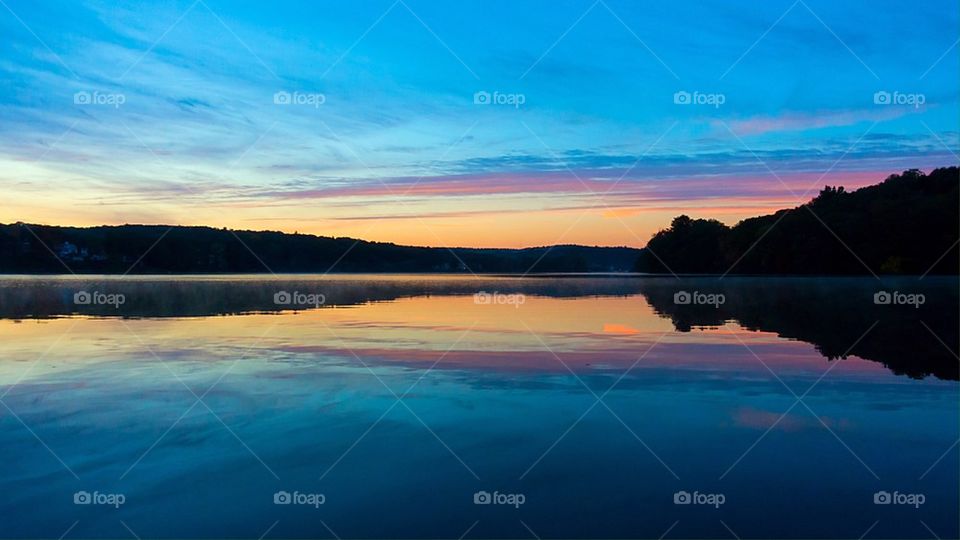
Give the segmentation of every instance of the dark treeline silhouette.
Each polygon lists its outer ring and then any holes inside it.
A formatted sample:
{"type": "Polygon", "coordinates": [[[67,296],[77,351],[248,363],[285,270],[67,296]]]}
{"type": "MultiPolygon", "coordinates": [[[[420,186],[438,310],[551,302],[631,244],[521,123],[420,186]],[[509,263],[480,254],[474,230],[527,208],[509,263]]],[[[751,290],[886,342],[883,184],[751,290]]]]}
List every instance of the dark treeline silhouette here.
{"type": "Polygon", "coordinates": [[[639,259],[636,269],[641,272],[846,275],[883,274],[957,274],[958,270],[957,238],[960,227],[958,167],[939,168],[927,175],[915,169],[889,177],[879,184],[848,192],[842,187],[827,186],[810,202],[799,207],[744,220],[732,227],[715,220],[695,219],[682,215],[674,219],[670,227],[657,233],[639,259]]]}
{"type": "Polygon", "coordinates": [[[204,227],[140,225],[105,226],[84,228],[18,224],[0,225],[0,273],[102,273],[106,274],[250,273],[398,272],[507,273],[544,272],[628,272],[634,267],[641,250],[625,247],[591,247],[570,245],[516,249],[429,248],[278,232],[234,231],[204,227]]]}
{"type": "Polygon", "coordinates": [[[888,177],[883,183],[848,192],[842,187],[826,187],[810,203],[770,215],[747,219],[730,228],[721,222],[680,216],[652,238],[644,250],[625,247],[604,248],[569,245],[515,249],[431,248],[266,231],[233,231],[213,228],[152,225],[103,226],[84,228],[22,224],[0,225],[0,273],[156,274],[209,273],[434,272],[444,273],[607,272],[782,274],[840,275],[891,274],[955,274],[959,271],[956,245],[960,221],[957,167],[936,169],[927,175],[916,169],[888,177]]]}

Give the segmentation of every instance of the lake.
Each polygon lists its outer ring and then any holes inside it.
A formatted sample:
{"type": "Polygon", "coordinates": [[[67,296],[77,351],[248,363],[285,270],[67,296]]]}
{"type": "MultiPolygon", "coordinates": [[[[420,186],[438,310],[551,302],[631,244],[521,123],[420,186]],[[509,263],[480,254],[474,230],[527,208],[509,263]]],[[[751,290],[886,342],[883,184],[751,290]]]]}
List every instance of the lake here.
{"type": "Polygon", "coordinates": [[[0,477],[0,536],[7,538],[555,538],[831,538],[958,537],[959,337],[957,278],[684,278],[640,276],[283,276],[0,277],[0,445],[4,456],[0,477]]]}

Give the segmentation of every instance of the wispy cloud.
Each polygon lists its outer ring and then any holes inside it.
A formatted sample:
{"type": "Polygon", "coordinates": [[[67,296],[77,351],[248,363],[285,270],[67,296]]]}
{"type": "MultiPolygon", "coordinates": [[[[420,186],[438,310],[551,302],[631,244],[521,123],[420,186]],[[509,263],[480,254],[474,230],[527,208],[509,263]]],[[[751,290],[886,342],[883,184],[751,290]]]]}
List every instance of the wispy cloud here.
{"type": "Polygon", "coordinates": [[[812,5],[884,80],[879,85],[813,17],[790,15],[721,82],[718,77],[779,14],[775,5],[760,5],[749,13],[723,5],[704,5],[696,21],[674,6],[624,3],[615,7],[621,22],[602,9],[587,16],[558,43],[557,38],[584,10],[574,5],[514,5],[515,18],[484,8],[464,18],[461,6],[425,3],[389,12],[373,27],[388,5],[244,5],[218,0],[138,3],[135,7],[94,0],[58,4],[56,16],[41,3],[7,0],[29,31],[3,9],[0,23],[7,45],[0,64],[0,189],[12,193],[0,219],[31,219],[31,215],[108,221],[185,215],[228,216],[237,222],[308,219],[322,206],[325,217],[344,226],[379,216],[433,216],[446,219],[500,211],[509,219],[542,215],[542,228],[570,226],[557,212],[611,206],[610,215],[632,220],[640,208],[674,209],[697,204],[730,209],[789,202],[781,185],[770,184],[768,166],[797,187],[833,166],[832,182],[857,184],[908,167],[928,168],[956,162],[948,146],[957,144],[958,83],[949,68],[960,52],[956,48],[920,81],[919,76],[952,42],[943,35],[956,30],[958,7],[945,0],[890,17],[812,0],[812,5]],[[925,93],[924,107],[874,106],[871,95],[883,89],[925,93]],[[681,90],[724,93],[722,108],[675,105],[672,94],[681,90]],[[524,97],[523,106],[474,102],[477,92],[524,97]],[[103,104],[76,103],[77,93],[108,97],[103,104]],[[928,29],[903,39],[891,40],[904,26],[928,29]],[[294,103],[276,103],[278,91],[307,98],[294,103]],[[681,80],[675,79],[624,25],[628,26],[681,80]],[[535,14],[542,23],[533,29],[522,22],[535,14]]]}

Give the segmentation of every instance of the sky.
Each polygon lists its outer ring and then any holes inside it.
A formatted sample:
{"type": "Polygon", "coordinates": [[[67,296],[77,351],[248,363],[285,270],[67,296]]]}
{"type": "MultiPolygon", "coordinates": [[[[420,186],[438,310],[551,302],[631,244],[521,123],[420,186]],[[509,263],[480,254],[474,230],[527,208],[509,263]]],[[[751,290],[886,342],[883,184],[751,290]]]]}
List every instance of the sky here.
{"type": "Polygon", "coordinates": [[[415,245],[515,247],[563,244],[642,246],[677,214],[715,218],[727,223],[807,202],[823,185],[864,186],[908,168],[928,169],[958,164],[960,24],[955,0],[842,2],[810,0],[665,2],[597,0],[543,2],[387,0],[347,2],[249,2],[222,0],[143,2],[0,0],[0,221],[82,226],[131,223],[197,225],[342,236],[415,245]]]}

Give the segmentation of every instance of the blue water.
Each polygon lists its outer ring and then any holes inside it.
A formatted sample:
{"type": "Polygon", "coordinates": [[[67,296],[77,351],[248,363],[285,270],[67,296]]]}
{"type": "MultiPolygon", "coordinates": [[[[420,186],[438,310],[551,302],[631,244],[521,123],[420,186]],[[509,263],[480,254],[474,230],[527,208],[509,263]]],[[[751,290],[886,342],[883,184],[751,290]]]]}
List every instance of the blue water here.
{"type": "MultiPolygon", "coordinates": [[[[956,537],[958,533],[958,383],[949,373],[918,360],[857,357],[828,360],[820,350],[829,345],[780,336],[808,333],[808,328],[746,327],[747,313],[726,312],[719,322],[681,331],[648,289],[609,292],[610,282],[594,284],[604,294],[591,294],[589,279],[574,293],[529,293],[521,305],[483,305],[460,293],[397,295],[311,310],[192,315],[86,316],[82,311],[0,319],[2,403],[0,418],[2,536],[34,538],[184,538],[337,538],[688,538],[763,537],[824,538],[956,537]],[[323,505],[274,504],[280,492],[322,495],[323,505]],[[123,505],[74,504],[77,492],[123,496],[123,505]],[[874,504],[880,492],[923,496],[922,505],[874,504]],[[674,503],[680,491],[724,500],[719,506],[674,503]],[[524,504],[474,504],[481,490],[508,500],[524,504]],[[942,376],[902,374],[904,367],[942,376]]],[[[955,353],[935,336],[910,329],[901,338],[955,353]]],[[[949,317],[933,300],[920,313],[899,311],[897,317],[949,317]]],[[[927,292],[954,301],[953,286],[940,282],[927,292]]],[[[74,284],[53,281],[39,286],[67,290],[74,284]]],[[[493,285],[516,293],[524,286],[501,282],[493,285]]]]}

